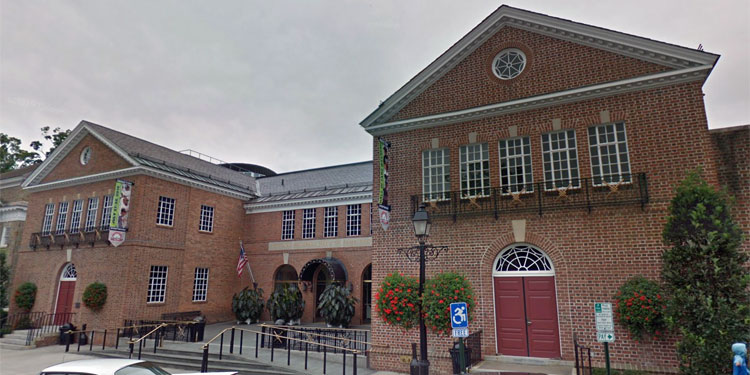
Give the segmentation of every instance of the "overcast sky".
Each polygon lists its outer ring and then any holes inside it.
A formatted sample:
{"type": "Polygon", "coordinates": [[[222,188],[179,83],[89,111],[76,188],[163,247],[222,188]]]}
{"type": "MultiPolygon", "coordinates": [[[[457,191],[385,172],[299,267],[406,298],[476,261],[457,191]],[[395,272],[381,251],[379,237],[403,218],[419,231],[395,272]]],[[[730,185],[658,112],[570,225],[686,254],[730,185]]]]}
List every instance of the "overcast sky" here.
{"type": "MultiPolygon", "coordinates": [[[[83,118],[176,150],[192,149],[225,161],[257,163],[281,172],[367,160],[372,158],[371,137],[357,124],[379,104],[496,9],[503,2],[455,0],[405,1],[341,1],[304,0],[242,1],[111,1],[89,0],[63,1],[1,0],[0,9],[0,131],[21,138],[25,145],[39,137],[40,126],[74,128],[83,118]]],[[[704,87],[710,128],[750,124],[750,0],[609,1],[511,0],[508,5],[692,48],[701,43],[706,51],[722,55],[704,87]]]]}

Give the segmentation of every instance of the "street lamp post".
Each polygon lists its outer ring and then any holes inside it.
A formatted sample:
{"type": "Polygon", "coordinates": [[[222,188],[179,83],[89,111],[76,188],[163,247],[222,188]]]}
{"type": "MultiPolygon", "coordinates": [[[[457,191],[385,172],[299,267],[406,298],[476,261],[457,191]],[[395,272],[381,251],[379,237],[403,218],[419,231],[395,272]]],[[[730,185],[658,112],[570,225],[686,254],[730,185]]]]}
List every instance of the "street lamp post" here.
{"type": "Polygon", "coordinates": [[[417,238],[419,245],[415,247],[403,248],[397,250],[406,256],[409,260],[414,261],[418,253],[419,267],[419,294],[420,302],[419,325],[420,347],[420,359],[412,362],[410,371],[411,375],[429,375],[429,362],[427,358],[427,337],[426,328],[424,320],[424,310],[421,303],[424,291],[426,262],[427,258],[436,258],[442,250],[448,249],[446,246],[434,246],[426,243],[425,240],[429,235],[431,224],[431,220],[424,204],[420,204],[412,219],[415,234],[417,238]]]}

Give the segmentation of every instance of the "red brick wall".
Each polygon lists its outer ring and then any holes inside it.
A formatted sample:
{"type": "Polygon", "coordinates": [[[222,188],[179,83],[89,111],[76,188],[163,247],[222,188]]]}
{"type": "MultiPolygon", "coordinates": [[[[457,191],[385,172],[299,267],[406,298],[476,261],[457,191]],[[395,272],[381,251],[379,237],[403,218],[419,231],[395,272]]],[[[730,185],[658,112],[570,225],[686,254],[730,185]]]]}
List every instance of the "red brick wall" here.
{"type": "Polygon", "coordinates": [[[486,105],[579,87],[657,73],[669,70],[669,68],[597,49],[510,27],[504,27],[394,116],[393,120],[398,120],[486,105]],[[519,48],[527,55],[527,64],[521,75],[515,79],[504,81],[496,78],[490,69],[494,57],[505,48],[519,48]]]}
{"type": "Polygon", "coordinates": [[[719,180],[721,185],[726,188],[728,193],[735,198],[734,206],[732,210],[733,217],[739,224],[745,234],[745,239],[741,247],[750,254],[750,129],[750,125],[721,129],[715,129],[710,132],[716,146],[718,165],[719,180]]]}
{"type": "Polygon", "coordinates": [[[43,178],[42,183],[100,173],[115,170],[131,167],[132,165],[123,159],[108,147],[102,143],[92,135],[88,134],[70,151],[48,175],[43,178]],[[90,162],[83,166],[80,162],[81,153],[85,147],[90,147],[92,151],[90,162]]]}
{"type": "MultiPolygon", "coordinates": [[[[496,355],[492,266],[497,256],[505,247],[515,243],[510,220],[526,220],[526,242],[538,247],[549,255],[555,267],[560,338],[563,360],[573,360],[572,336],[574,332],[594,350],[594,361],[601,362],[601,345],[596,344],[593,309],[594,302],[611,301],[618,287],[630,276],[641,274],[651,278],[658,278],[663,247],[661,236],[667,206],[676,185],[692,168],[702,167],[706,178],[715,185],[718,181],[712,141],[707,129],[700,83],[690,83],[558,106],[463,123],[388,135],[384,137],[391,142],[390,197],[393,208],[391,227],[385,232],[375,226],[373,255],[375,291],[387,272],[400,271],[417,276],[417,264],[408,262],[393,249],[414,244],[415,240],[411,226],[411,195],[421,193],[421,152],[430,148],[431,139],[438,138],[441,147],[450,148],[452,190],[460,190],[458,147],[469,143],[469,133],[476,132],[478,141],[489,143],[491,186],[499,186],[498,140],[509,137],[508,126],[518,126],[518,135],[531,137],[534,183],[543,181],[541,134],[552,130],[552,119],[561,119],[561,129],[575,129],[580,176],[591,177],[587,128],[600,122],[600,111],[608,110],[612,121],[624,121],[626,125],[631,171],[647,173],[650,202],[642,211],[640,205],[596,208],[589,214],[586,209],[546,210],[541,217],[535,213],[501,213],[496,221],[493,216],[459,216],[455,223],[449,218],[435,218],[430,243],[449,246],[450,250],[435,261],[428,262],[427,275],[452,270],[465,274],[471,281],[478,294],[478,307],[471,331],[482,329],[482,348],[485,355],[496,355]]],[[[622,327],[616,326],[616,343],[611,346],[612,361],[618,367],[627,367],[672,370],[676,367],[673,349],[674,337],[636,343],[622,327]]],[[[416,329],[406,333],[386,326],[374,316],[373,321],[374,363],[376,368],[408,371],[408,364],[398,363],[398,355],[409,355],[409,342],[419,342],[416,329]]],[[[448,369],[447,355],[450,339],[429,335],[431,362],[443,369],[448,369]]]]}

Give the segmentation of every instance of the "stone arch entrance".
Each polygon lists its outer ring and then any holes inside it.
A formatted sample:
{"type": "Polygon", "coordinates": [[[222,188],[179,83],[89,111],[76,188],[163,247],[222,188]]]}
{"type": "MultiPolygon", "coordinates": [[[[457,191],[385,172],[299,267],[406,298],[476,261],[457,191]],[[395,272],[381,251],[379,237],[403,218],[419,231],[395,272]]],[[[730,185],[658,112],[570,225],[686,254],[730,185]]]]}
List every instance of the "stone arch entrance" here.
{"type": "Polygon", "coordinates": [[[55,313],[54,324],[57,325],[63,324],[71,320],[70,313],[72,312],[74,291],[77,278],[77,272],[73,263],[67,263],[63,268],[59,279],[58,290],[55,307],[55,313]]]}
{"type": "Polygon", "coordinates": [[[560,345],[555,283],[555,270],[549,257],[541,250],[529,244],[518,243],[510,246],[501,251],[493,263],[493,286],[495,299],[496,343],[498,353],[505,355],[547,358],[560,358],[560,345]]]}

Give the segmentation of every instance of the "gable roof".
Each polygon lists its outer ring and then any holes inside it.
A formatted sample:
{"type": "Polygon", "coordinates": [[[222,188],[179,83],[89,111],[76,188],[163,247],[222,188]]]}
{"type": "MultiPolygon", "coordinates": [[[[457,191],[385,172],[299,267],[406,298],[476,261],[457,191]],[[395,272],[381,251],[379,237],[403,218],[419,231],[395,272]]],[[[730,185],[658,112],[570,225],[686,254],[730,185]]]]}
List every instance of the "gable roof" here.
{"type": "Polygon", "coordinates": [[[511,112],[558,104],[560,99],[567,102],[643,89],[692,80],[705,80],[718,59],[718,55],[589,25],[508,6],[502,5],[462,38],[382,103],[359,124],[372,135],[378,135],[463,121],[511,112]],[[520,29],[670,67],[670,71],[632,79],[580,88],[571,96],[566,92],[549,94],[449,113],[389,122],[397,113],[439,79],[457,65],[502,28],[507,26],[520,29]]]}
{"type": "MultiPolygon", "coordinates": [[[[88,180],[99,177],[107,178],[144,173],[163,178],[165,177],[203,187],[213,187],[218,191],[246,199],[255,196],[255,179],[249,176],[186,154],[182,153],[106,127],[86,121],[81,121],[66,139],[24,182],[23,187],[30,188],[40,185],[44,177],[52,171],[55,167],[73,148],[83,137],[90,134],[106,145],[134,167],[119,171],[113,171],[103,176],[84,176],[88,180]]],[[[66,181],[43,184],[54,186],[66,181]]]]}

